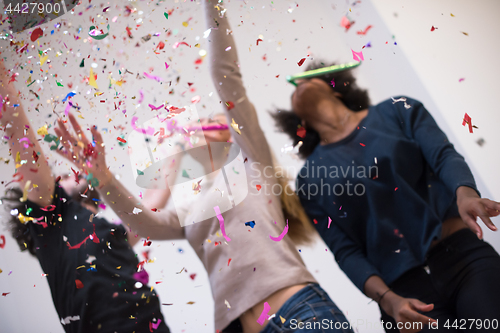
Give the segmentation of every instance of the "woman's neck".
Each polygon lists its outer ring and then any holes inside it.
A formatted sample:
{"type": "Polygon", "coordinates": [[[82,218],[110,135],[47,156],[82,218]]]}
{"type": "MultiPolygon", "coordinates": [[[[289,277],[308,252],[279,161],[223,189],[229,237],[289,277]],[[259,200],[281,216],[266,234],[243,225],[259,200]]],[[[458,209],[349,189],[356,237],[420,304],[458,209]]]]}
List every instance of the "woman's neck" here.
{"type": "Polygon", "coordinates": [[[353,132],[360,122],[368,114],[368,109],[355,112],[349,109],[343,104],[339,104],[335,105],[330,103],[325,103],[321,108],[319,114],[325,115],[313,123],[312,126],[318,133],[321,139],[320,144],[324,145],[340,141],[353,132]]]}

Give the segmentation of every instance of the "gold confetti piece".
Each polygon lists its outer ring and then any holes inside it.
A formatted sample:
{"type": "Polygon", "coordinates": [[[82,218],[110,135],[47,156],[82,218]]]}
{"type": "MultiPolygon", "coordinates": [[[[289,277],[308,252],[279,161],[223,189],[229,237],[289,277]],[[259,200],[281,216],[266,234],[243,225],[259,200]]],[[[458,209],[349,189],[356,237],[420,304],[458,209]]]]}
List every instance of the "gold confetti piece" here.
{"type": "Polygon", "coordinates": [[[185,21],[181,24],[185,27],[189,26],[188,25],[188,22],[186,21],[185,21]]]}
{"type": "Polygon", "coordinates": [[[45,125],[41,127],[37,130],[37,134],[40,135],[47,135],[48,133],[48,127],[49,126],[45,125]]]}
{"type": "Polygon", "coordinates": [[[48,55],[44,56],[43,57],[40,53],[39,55],[40,59],[40,65],[42,66],[48,58],[48,55]]]}
{"type": "Polygon", "coordinates": [[[121,269],[121,266],[117,266],[119,267],[116,267],[116,269],[121,269]]]}
{"type": "Polygon", "coordinates": [[[28,191],[31,184],[31,182],[29,179],[25,184],[23,192],[23,195],[21,199],[20,197],[20,202],[26,202],[28,197],[28,191]]]}
{"type": "Polygon", "coordinates": [[[450,14],[451,17],[455,17],[455,15],[451,13],[450,14]]]}
{"type": "Polygon", "coordinates": [[[225,305],[226,305],[229,310],[231,307],[228,301],[226,299],[225,301],[225,305]]]}
{"type": "Polygon", "coordinates": [[[192,301],[188,301],[190,302],[185,303],[191,305],[196,303],[192,301]]]}
{"type": "Polygon", "coordinates": [[[466,32],[463,32],[461,33],[467,36],[468,36],[470,35],[466,32]]]}
{"type": "Polygon", "coordinates": [[[137,319],[131,315],[129,318],[130,319],[137,319]]]}
{"type": "MultiPolygon", "coordinates": [[[[20,152],[18,151],[15,158],[15,162],[18,163],[21,161],[20,154],[20,152]]],[[[17,169],[17,166],[16,167],[17,169]]]]}
{"type": "Polygon", "coordinates": [[[286,319],[281,316],[280,317],[282,323],[283,325],[286,321],[286,319]]]}
{"type": "Polygon", "coordinates": [[[94,214],[91,214],[89,218],[89,222],[93,223],[92,222],[94,217],[94,214]]]}
{"type": "Polygon", "coordinates": [[[2,273],[3,272],[0,268],[0,273],[2,273]]]}
{"type": "Polygon", "coordinates": [[[25,216],[23,214],[19,213],[18,218],[21,223],[26,224],[27,222],[35,220],[34,218],[25,216]]]}
{"type": "Polygon", "coordinates": [[[96,82],[94,74],[92,68],[90,68],[89,82],[89,86],[90,85],[96,89],[98,89],[98,86],[96,82]]]}
{"type": "Polygon", "coordinates": [[[206,240],[208,241],[206,242],[211,243],[211,240],[209,239],[206,240]]]}
{"type": "Polygon", "coordinates": [[[82,265],[78,267],[75,269],[85,268],[85,265],[82,265]]]}
{"type": "Polygon", "coordinates": [[[240,135],[241,135],[241,132],[239,128],[237,122],[236,124],[234,118],[232,118],[232,123],[230,124],[233,129],[240,135]]]}

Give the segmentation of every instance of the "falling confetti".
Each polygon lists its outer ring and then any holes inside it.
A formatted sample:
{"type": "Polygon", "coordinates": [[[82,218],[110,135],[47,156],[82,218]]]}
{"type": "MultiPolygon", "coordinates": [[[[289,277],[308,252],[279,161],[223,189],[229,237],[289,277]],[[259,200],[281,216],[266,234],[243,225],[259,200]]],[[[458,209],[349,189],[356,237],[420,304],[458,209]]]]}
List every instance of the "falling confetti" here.
{"type": "Polygon", "coordinates": [[[231,241],[231,239],[227,236],[225,231],[224,220],[220,211],[220,210],[219,206],[215,206],[214,209],[216,213],[217,217],[219,221],[220,226],[222,234],[226,240],[227,242],[231,241]]]}
{"type": "Polygon", "coordinates": [[[98,30],[95,26],[91,26],[89,29],[88,35],[94,39],[99,40],[101,40],[105,38],[109,35],[109,29],[110,27],[108,23],[107,28],[108,32],[104,34],[101,30],[98,30]]]}
{"type": "Polygon", "coordinates": [[[84,287],[84,286],[81,280],[77,279],[75,280],[76,288],[79,289],[80,289],[84,287]]]}
{"type": "Polygon", "coordinates": [[[258,323],[262,326],[266,320],[270,319],[269,318],[268,312],[270,311],[271,307],[268,303],[269,302],[265,302],[264,304],[264,308],[261,314],[257,320],[257,324],[258,323]]]}
{"type": "Polygon", "coordinates": [[[90,85],[96,89],[98,89],[98,87],[95,76],[94,75],[92,68],[90,68],[90,72],[88,81],[89,85],[90,85]]]}
{"type": "Polygon", "coordinates": [[[303,58],[297,63],[299,67],[302,66],[306,59],[307,58],[303,58]]]}
{"type": "Polygon", "coordinates": [[[347,32],[351,26],[355,23],[354,21],[350,21],[347,17],[348,16],[344,16],[341,18],[341,22],[340,25],[345,28],[345,32],[347,32]]]}
{"type": "Polygon", "coordinates": [[[357,34],[360,35],[366,35],[366,34],[372,27],[372,25],[368,25],[363,32],[363,30],[361,30],[357,31],[357,34]]]}
{"type": "Polygon", "coordinates": [[[270,239],[277,242],[282,240],[287,233],[288,231],[288,221],[287,219],[286,225],[283,231],[278,237],[274,237],[270,235],[270,239]]]}
{"type": "Polygon", "coordinates": [[[255,224],[255,221],[248,221],[250,222],[245,222],[245,226],[250,226],[248,227],[254,228],[255,224]]]}
{"type": "Polygon", "coordinates": [[[230,124],[234,131],[238,133],[240,136],[241,134],[241,132],[239,128],[238,129],[238,124],[236,123],[235,122],[234,118],[232,118],[232,123],[230,124]]]}
{"type": "Polygon", "coordinates": [[[364,59],[362,51],[358,52],[355,51],[351,49],[353,55],[353,59],[356,61],[364,61],[364,59]]]}
{"type": "Polygon", "coordinates": [[[471,133],[473,133],[473,129],[472,122],[470,117],[466,112],[463,119],[463,121],[462,126],[466,126],[464,125],[468,124],[470,134],[471,133]]]}
{"type": "Polygon", "coordinates": [[[297,136],[302,137],[300,138],[305,138],[306,134],[306,129],[303,127],[299,127],[301,128],[298,128],[296,132],[297,136]]]}

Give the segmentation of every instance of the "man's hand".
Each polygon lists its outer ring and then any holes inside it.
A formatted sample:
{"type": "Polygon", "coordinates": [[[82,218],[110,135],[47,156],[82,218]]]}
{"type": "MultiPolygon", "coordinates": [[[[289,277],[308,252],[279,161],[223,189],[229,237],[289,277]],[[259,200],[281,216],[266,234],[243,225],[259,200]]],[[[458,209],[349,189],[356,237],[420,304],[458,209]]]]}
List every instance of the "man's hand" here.
{"type": "Polygon", "coordinates": [[[480,198],[475,190],[466,186],[462,186],[457,189],[457,204],[460,215],[462,219],[472,231],[473,231],[477,234],[478,238],[482,239],[483,235],[481,228],[477,222],[477,217],[479,217],[489,229],[496,231],[497,227],[493,223],[490,218],[500,214],[500,203],[484,198],[480,198]]]}

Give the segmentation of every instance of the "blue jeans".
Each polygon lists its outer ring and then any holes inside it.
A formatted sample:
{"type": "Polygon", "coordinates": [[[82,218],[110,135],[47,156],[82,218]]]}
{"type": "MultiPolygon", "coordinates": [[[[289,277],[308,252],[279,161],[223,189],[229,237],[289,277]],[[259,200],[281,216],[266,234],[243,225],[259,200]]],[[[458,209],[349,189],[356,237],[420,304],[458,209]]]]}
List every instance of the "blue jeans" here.
{"type": "Polygon", "coordinates": [[[302,333],[353,332],[346,318],[324,290],[317,284],[310,284],[302,289],[287,300],[261,332],[262,333],[283,333],[287,332],[302,333]],[[285,318],[284,324],[280,317],[285,318]]]}

